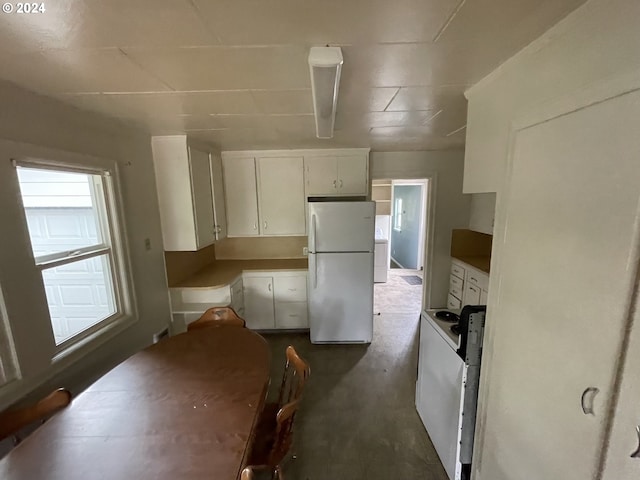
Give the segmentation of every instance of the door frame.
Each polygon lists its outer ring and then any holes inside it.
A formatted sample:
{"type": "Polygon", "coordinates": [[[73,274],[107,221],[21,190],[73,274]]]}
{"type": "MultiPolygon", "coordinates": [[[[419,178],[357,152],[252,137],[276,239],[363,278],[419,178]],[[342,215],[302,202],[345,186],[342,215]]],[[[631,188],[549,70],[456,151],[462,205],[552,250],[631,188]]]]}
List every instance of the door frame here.
{"type": "MultiPolygon", "coordinates": [[[[418,250],[417,254],[418,260],[418,270],[422,269],[424,271],[425,260],[426,236],[425,228],[427,220],[427,212],[429,181],[426,177],[423,179],[391,179],[392,188],[391,191],[391,231],[393,228],[393,219],[395,192],[395,186],[418,186],[422,187],[421,194],[421,206],[419,216],[419,229],[418,250]]],[[[392,241],[389,237],[389,256],[391,255],[392,241]]]]}
{"type": "Polygon", "coordinates": [[[370,185],[373,180],[382,180],[389,179],[392,183],[392,196],[391,201],[393,205],[393,182],[404,181],[415,184],[423,181],[424,187],[423,191],[422,226],[423,224],[422,256],[423,274],[422,297],[421,311],[431,305],[431,293],[430,288],[432,281],[432,268],[434,256],[435,202],[436,204],[437,178],[438,175],[436,171],[425,174],[412,175],[411,172],[389,172],[385,175],[381,176],[373,175],[370,179],[370,185]]]}

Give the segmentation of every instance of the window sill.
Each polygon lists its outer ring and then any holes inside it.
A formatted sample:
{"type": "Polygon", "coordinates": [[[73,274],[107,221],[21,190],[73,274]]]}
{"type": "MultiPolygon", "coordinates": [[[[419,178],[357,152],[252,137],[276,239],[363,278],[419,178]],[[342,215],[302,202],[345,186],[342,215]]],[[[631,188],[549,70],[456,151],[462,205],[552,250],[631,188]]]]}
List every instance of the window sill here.
{"type": "Polygon", "coordinates": [[[55,373],[95,350],[137,322],[135,318],[127,315],[115,320],[107,325],[54,355],[51,364],[56,366],[55,373]]]}

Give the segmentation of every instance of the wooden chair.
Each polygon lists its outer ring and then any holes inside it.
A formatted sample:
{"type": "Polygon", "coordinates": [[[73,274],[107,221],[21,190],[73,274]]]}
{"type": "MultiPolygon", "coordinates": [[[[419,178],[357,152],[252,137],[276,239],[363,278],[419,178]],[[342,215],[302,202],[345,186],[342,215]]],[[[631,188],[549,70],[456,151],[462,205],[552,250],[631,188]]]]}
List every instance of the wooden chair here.
{"type": "Polygon", "coordinates": [[[256,427],[250,465],[260,469],[270,468],[275,477],[282,479],[280,464],[288,452],[292,439],[292,432],[293,420],[303,393],[304,386],[310,375],[310,366],[299,356],[294,347],[290,345],[285,352],[285,367],[277,401],[273,403],[267,403],[262,411],[256,427]]]}
{"type": "Polygon", "coordinates": [[[246,477],[242,476],[242,480],[251,479],[253,470],[270,470],[274,479],[284,480],[282,469],[282,463],[289,451],[293,438],[293,425],[296,413],[299,407],[300,399],[296,399],[286,404],[278,411],[276,418],[276,427],[271,436],[257,436],[253,444],[247,468],[243,471],[243,475],[247,472],[246,477]]]}
{"type": "Polygon", "coordinates": [[[230,307],[213,307],[208,309],[207,309],[199,319],[189,324],[186,331],[188,331],[215,326],[233,326],[246,327],[245,320],[238,316],[236,312],[230,307]]]}
{"type": "Polygon", "coordinates": [[[21,429],[39,420],[44,421],[58,411],[70,404],[72,396],[70,392],[61,388],[56,390],[35,404],[30,406],[7,411],[0,414],[0,442],[13,434],[15,438],[14,443],[17,444],[22,440],[16,435],[21,429]]]}
{"type": "Polygon", "coordinates": [[[239,480],[254,480],[254,478],[253,471],[251,467],[247,467],[242,471],[241,475],[241,479],[239,480]]]}
{"type": "Polygon", "coordinates": [[[294,347],[290,345],[286,348],[285,355],[286,358],[284,371],[277,402],[272,402],[266,403],[260,415],[256,429],[259,435],[262,432],[272,432],[275,427],[275,419],[280,409],[286,404],[290,402],[301,398],[304,386],[310,374],[310,366],[299,356],[294,347]]]}
{"type": "Polygon", "coordinates": [[[286,359],[284,372],[278,399],[278,410],[288,403],[301,398],[304,386],[310,374],[310,366],[298,354],[293,346],[289,345],[286,349],[285,354],[286,359]]]}

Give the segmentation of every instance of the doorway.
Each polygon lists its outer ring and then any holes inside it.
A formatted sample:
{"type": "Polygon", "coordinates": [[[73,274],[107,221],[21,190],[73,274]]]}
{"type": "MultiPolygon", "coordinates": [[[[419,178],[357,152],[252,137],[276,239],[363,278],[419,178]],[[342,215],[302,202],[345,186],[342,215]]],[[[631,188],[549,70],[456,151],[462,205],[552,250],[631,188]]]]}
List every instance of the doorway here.
{"type": "Polygon", "coordinates": [[[376,268],[379,269],[380,255],[380,237],[386,241],[386,255],[384,267],[387,271],[384,281],[375,282],[374,293],[374,309],[376,313],[420,313],[422,306],[426,251],[429,187],[429,179],[390,179],[374,181],[372,187],[372,198],[376,203],[376,242],[377,259],[376,268]]]}

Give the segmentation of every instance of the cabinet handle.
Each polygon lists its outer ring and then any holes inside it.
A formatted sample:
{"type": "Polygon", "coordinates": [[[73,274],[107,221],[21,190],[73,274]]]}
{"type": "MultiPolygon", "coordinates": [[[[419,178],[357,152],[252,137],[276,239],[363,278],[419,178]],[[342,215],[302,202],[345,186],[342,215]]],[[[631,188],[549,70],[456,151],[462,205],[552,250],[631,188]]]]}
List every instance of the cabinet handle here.
{"type": "Polygon", "coordinates": [[[264,224],[264,229],[266,230],[268,227],[267,221],[265,219],[264,224]]]}
{"type": "Polygon", "coordinates": [[[636,431],[638,438],[638,446],[636,450],[629,456],[632,458],[640,458],[640,426],[636,426],[636,431]]]}
{"type": "Polygon", "coordinates": [[[470,277],[470,280],[474,282],[478,282],[476,278],[474,277],[470,277]]]}
{"type": "Polygon", "coordinates": [[[271,292],[272,288],[270,282],[268,285],[268,291],[271,292]]]}
{"type": "Polygon", "coordinates": [[[254,230],[257,230],[257,222],[254,222],[253,227],[254,230]]]}
{"type": "Polygon", "coordinates": [[[343,186],[343,182],[340,178],[339,185],[339,187],[342,188],[343,186]]]}
{"type": "Polygon", "coordinates": [[[587,387],[583,392],[581,398],[581,405],[584,415],[595,415],[593,407],[595,396],[599,393],[599,389],[595,387],[587,387]]]}
{"type": "Polygon", "coordinates": [[[334,189],[337,188],[337,180],[333,180],[333,185],[334,189]]]}

